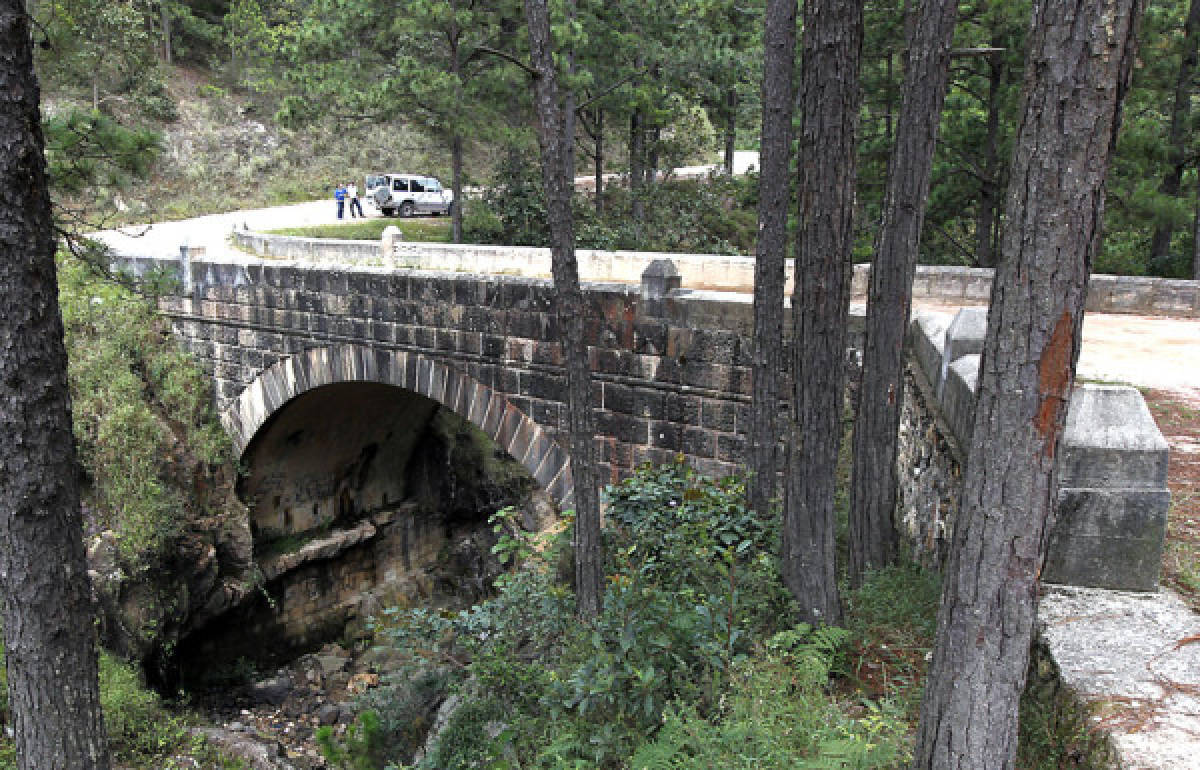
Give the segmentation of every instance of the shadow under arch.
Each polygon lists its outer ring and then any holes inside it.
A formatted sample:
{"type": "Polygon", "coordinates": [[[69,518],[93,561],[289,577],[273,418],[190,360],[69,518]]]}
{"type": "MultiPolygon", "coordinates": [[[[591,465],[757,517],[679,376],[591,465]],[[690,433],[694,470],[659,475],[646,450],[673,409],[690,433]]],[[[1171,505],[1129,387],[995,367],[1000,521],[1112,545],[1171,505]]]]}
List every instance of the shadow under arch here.
{"type": "Polygon", "coordinates": [[[573,506],[573,485],[568,453],[537,423],[510,402],[507,396],[455,369],[421,354],[399,351],[380,350],[358,345],[337,345],[312,349],[284,358],[262,371],[229,405],[220,417],[240,457],[262,426],[288,402],[313,389],[332,384],[356,382],[391,385],[423,395],[470,421],[526,468],[561,511],[573,506]]]}

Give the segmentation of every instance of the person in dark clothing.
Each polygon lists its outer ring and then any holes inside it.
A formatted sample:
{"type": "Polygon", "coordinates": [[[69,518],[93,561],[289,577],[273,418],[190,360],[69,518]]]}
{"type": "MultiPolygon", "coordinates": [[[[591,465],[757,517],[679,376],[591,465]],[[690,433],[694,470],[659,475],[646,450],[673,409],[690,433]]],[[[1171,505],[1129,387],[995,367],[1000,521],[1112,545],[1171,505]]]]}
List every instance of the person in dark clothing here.
{"type": "Polygon", "coordinates": [[[352,182],[346,186],[346,195],[349,202],[349,210],[352,218],[356,216],[356,209],[358,217],[365,217],[361,204],[357,188],[355,184],[352,182]]]}

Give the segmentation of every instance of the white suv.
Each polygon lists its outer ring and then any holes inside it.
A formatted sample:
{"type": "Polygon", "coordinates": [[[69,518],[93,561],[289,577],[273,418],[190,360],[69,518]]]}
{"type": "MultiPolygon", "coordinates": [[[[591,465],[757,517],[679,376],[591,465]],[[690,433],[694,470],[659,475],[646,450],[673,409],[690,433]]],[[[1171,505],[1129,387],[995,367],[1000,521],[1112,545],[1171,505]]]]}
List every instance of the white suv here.
{"type": "Polygon", "coordinates": [[[366,198],[386,216],[396,216],[409,217],[419,213],[437,215],[450,214],[453,207],[453,195],[451,191],[444,190],[438,180],[432,177],[400,173],[382,173],[366,175],[366,198]]]}

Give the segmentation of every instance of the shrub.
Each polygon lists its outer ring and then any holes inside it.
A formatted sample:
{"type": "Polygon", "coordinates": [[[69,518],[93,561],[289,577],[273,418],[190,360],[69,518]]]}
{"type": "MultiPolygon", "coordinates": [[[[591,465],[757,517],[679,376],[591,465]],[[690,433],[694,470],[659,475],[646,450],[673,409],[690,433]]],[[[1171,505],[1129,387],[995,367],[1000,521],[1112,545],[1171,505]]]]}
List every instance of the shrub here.
{"type": "Polygon", "coordinates": [[[75,433],[89,484],[84,494],[93,524],[116,531],[122,556],[142,564],[163,553],[196,504],[176,476],[181,464],[193,461],[215,467],[230,460],[229,441],[213,414],[210,382],[191,360],[176,348],[153,304],[114,282],[98,278],[83,261],[65,256],[60,262],[60,297],[68,354],[68,370],[75,433]]]}

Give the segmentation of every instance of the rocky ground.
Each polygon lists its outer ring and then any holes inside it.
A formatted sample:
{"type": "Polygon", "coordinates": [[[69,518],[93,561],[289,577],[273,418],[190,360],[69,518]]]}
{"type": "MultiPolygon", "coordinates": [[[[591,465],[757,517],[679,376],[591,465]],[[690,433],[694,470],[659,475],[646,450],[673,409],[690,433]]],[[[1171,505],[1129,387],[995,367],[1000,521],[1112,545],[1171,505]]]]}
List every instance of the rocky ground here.
{"type": "Polygon", "coordinates": [[[392,664],[394,654],[378,646],[355,656],[337,644],[328,644],[317,652],[303,656],[289,665],[234,691],[226,689],[198,695],[196,705],[212,726],[199,730],[224,750],[245,759],[252,767],[270,770],[312,770],[329,767],[318,751],[315,735],[320,726],[330,726],[337,736],[343,735],[355,718],[355,697],[380,684],[392,664]]]}

